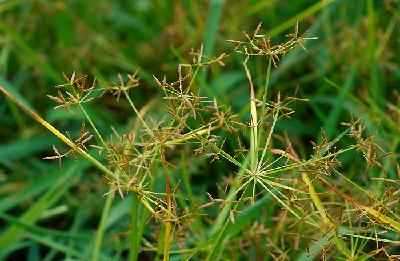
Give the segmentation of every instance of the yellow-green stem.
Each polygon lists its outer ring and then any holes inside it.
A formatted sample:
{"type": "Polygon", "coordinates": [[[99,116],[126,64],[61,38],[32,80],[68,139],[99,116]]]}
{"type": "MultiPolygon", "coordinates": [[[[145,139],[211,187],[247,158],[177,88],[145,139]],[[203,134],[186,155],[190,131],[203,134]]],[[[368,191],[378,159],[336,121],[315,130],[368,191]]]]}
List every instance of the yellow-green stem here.
{"type": "Polygon", "coordinates": [[[70,147],[89,161],[95,166],[103,172],[110,177],[114,177],[114,173],[98,161],[88,153],[79,147],[75,145],[72,141],[60,132],[49,123],[42,118],[37,114],[29,109],[21,102],[17,99],[10,93],[1,86],[0,85],[0,90],[7,96],[11,99],[22,109],[30,116],[35,120],[41,124],[51,132],[62,141],[70,147]]]}
{"type": "Polygon", "coordinates": [[[129,260],[132,261],[136,261],[138,257],[139,248],[138,237],[139,233],[138,232],[138,203],[139,203],[137,195],[134,194],[133,197],[131,217],[130,238],[131,245],[130,249],[129,260]]]}
{"type": "Polygon", "coordinates": [[[249,82],[250,102],[250,119],[251,131],[250,135],[251,143],[250,159],[252,171],[255,171],[257,167],[258,163],[258,141],[257,132],[258,124],[257,113],[255,97],[254,90],[253,82],[252,81],[250,72],[247,66],[247,59],[243,63],[247,77],[249,82]]]}

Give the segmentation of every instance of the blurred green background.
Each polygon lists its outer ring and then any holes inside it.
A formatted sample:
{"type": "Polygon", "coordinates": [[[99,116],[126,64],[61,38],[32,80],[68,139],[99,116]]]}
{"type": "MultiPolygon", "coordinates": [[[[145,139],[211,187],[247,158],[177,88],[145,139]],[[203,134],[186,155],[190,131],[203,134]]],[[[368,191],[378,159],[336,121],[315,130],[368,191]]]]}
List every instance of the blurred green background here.
{"type": "MultiPolygon", "coordinates": [[[[271,36],[273,42],[282,42],[298,21],[301,33],[310,29],[309,35],[320,38],[307,44],[307,52],[299,48],[287,55],[271,73],[271,97],[279,93],[292,95],[299,85],[299,96],[310,100],[296,107],[296,117],[278,124],[278,130],[286,131],[305,156],[310,149],[309,141],[319,139],[321,126],[331,138],[341,132],[339,122],[349,119],[351,114],[364,119],[369,132],[375,135],[385,149],[394,153],[385,164],[393,167],[398,158],[400,132],[399,128],[400,30],[400,1],[394,0],[331,0],[312,1],[276,0],[212,0],[206,1],[184,0],[153,0],[117,1],[91,0],[82,1],[0,0],[0,85],[13,93],[60,130],[69,131],[74,136],[84,118],[81,114],[71,115],[62,110],[53,110],[54,103],[45,96],[57,93],[54,86],[64,82],[62,72],[70,76],[73,72],[107,80],[116,79],[118,73],[131,73],[140,67],[141,87],[133,91],[132,98],[139,108],[162,95],[153,80],[153,76],[175,79],[177,64],[190,61],[189,51],[204,44],[204,54],[210,56],[233,52],[233,46],[225,40],[243,38],[243,31],[252,32],[261,21],[263,32],[271,36]]],[[[61,143],[4,96],[0,95],[0,258],[39,260],[49,260],[66,257],[83,257],[90,252],[104,202],[102,195],[108,190],[102,177],[83,160],[68,159],[64,161],[61,175],[56,161],[46,161],[42,158],[53,154],[52,145],[61,143]],[[77,247],[81,241],[87,244],[77,247]]],[[[240,113],[248,100],[247,83],[240,58],[234,58],[226,65],[203,73],[202,93],[210,97],[216,97],[220,103],[232,105],[234,113],[240,113]]],[[[88,108],[103,134],[111,134],[110,125],[120,129],[135,120],[125,101],[117,102],[111,97],[105,97],[88,108]]],[[[123,200],[115,199],[107,225],[106,245],[102,251],[105,256],[124,253],[124,233],[128,230],[130,198],[123,200]]],[[[205,191],[215,186],[215,182],[230,171],[228,166],[203,163],[193,170],[194,193],[203,197],[205,191]]],[[[261,60],[253,67],[256,87],[263,86],[265,65],[261,60]]],[[[395,167],[387,171],[391,178],[396,178],[395,167]]],[[[352,168],[363,168],[362,162],[352,168]]],[[[360,182],[369,185],[361,176],[360,182]]]]}

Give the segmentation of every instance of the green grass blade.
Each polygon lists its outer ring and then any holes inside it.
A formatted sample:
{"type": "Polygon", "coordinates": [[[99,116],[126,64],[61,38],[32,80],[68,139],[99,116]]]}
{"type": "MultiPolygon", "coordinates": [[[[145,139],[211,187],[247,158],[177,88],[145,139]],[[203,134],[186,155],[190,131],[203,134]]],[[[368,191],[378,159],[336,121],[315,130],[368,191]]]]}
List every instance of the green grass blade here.
{"type": "MultiPolygon", "coordinates": [[[[78,179],[82,172],[89,164],[81,162],[78,164],[74,164],[69,166],[66,170],[59,178],[55,184],[43,195],[21,216],[20,220],[30,223],[34,223],[38,221],[43,212],[53,206],[68,190],[72,186],[78,181],[78,179]]],[[[4,249],[9,247],[14,244],[18,243],[23,238],[25,230],[16,225],[11,225],[0,234],[0,249],[4,249]]],[[[57,172],[52,175],[61,175],[57,172]]]]}

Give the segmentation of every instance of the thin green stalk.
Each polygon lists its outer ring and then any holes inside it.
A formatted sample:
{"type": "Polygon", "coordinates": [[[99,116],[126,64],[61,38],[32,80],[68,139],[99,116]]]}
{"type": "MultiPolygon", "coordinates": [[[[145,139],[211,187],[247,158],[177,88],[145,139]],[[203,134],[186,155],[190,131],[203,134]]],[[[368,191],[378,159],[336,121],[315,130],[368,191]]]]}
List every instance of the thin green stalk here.
{"type": "Polygon", "coordinates": [[[86,111],[81,104],[82,103],[78,103],[78,105],[81,110],[85,116],[95,133],[95,134],[104,147],[109,151],[108,147],[100,133],[91,119],[89,115],[86,111]]]}
{"type": "Polygon", "coordinates": [[[95,261],[99,260],[100,255],[100,251],[104,235],[106,222],[110,211],[113,199],[113,193],[109,193],[107,196],[105,204],[103,209],[99,227],[96,234],[95,244],[93,250],[92,257],[91,261],[95,261]]]}
{"type": "Polygon", "coordinates": [[[311,159],[306,161],[293,163],[294,164],[290,164],[283,166],[278,167],[271,169],[269,169],[258,175],[262,177],[263,176],[265,176],[282,172],[301,167],[307,166],[307,164],[318,162],[334,157],[349,151],[357,148],[357,145],[352,145],[345,149],[340,150],[334,153],[331,153],[325,156],[319,158],[311,159]]]}
{"type": "Polygon", "coordinates": [[[181,155],[181,166],[183,179],[185,188],[189,199],[190,205],[192,207],[196,206],[195,205],[195,200],[193,196],[192,190],[190,184],[190,177],[188,172],[187,169],[186,157],[184,152],[182,152],[181,155]]]}
{"type": "Polygon", "coordinates": [[[170,246],[171,228],[171,224],[168,220],[165,224],[164,244],[163,257],[163,261],[168,261],[169,259],[170,246]]]}
{"type": "Polygon", "coordinates": [[[260,120],[261,121],[263,120],[265,115],[265,111],[267,100],[267,96],[270,82],[270,78],[272,62],[272,58],[270,57],[268,61],[268,64],[266,76],[264,89],[263,98],[263,102],[261,111],[260,120]]]}
{"type": "Polygon", "coordinates": [[[139,242],[138,244],[139,239],[138,222],[138,209],[139,203],[137,195],[133,195],[132,207],[131,218],[130,236],[131,248],[130,246],[129,260],[132,261],[136,261],[138,257],[139,247],[139,242]]]}
{"type": "Polygon", "coordinates": [[[138,118],[139,118],[143,125],[147,130],[152,137],[154,135],[151,130],[148,126],[144,120],[141,116],[139,112],[136,108],[136,107],[132,101],[128,93],[124,89],[124,94],[130,105],[136,114],[138,118]]]}
{"type": "MultiPolygon", "coordinates": [[[[147,223],[148,217],[150,211],[146,206],[145,208],[143,203],[141,210],[141,215],[139,225],[137,229],[137,239],[138,237],[137,244],[137,248],[139,252],[140,250],[140,245],[143,233],[144,233],[144,230],[147,223]]],[[[150,181],[149,190],[153,190],[154,186],[155,179],[153,179],[150,181]]],[[[154,168],[150,171],[153,172],[154,168]]]]}

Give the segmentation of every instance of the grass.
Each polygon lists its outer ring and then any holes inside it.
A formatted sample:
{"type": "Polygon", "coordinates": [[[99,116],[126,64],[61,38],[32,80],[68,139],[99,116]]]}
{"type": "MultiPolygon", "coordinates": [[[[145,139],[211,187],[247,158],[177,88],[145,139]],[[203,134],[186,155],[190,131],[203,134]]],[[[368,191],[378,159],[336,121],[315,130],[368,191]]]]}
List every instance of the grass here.
{"type": "Polygon", "coordinates": [[[65,259],[94,260],[236,260],[397,259],[400,227],[399,190],[400,97],[397,89],[400,73],[398,57],[399,18],[398,3],[368,0],[357,3],[349,1],[297,1],[286,5],[277,1],[208,1],[135,1],[124,4],[112,1],[78,1],[73,3],[36,1],[27,3],[9,0],[0,4],[0,96],[0,259],[54,260],[65,259]]]}

